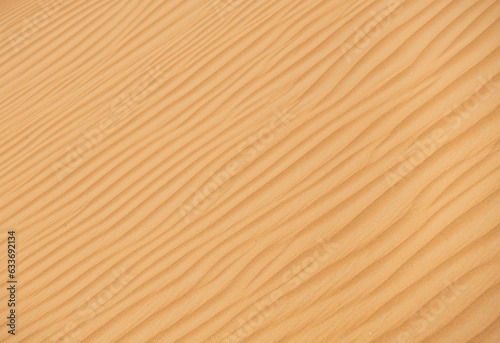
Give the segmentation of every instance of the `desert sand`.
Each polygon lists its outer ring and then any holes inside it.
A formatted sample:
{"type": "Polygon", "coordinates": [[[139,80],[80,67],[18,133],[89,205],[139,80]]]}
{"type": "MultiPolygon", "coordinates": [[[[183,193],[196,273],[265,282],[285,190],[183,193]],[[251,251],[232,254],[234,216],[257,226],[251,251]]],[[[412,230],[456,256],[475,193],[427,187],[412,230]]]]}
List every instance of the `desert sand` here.
{"type": "Polygon", "coordinates": [[[0,294],[2,324],[0,342],[265,342],[319,343],[380,342],[500,342],[500,96],[500,0],[189,0],[0,0],[0,269],[4,286],[0,294]]]}

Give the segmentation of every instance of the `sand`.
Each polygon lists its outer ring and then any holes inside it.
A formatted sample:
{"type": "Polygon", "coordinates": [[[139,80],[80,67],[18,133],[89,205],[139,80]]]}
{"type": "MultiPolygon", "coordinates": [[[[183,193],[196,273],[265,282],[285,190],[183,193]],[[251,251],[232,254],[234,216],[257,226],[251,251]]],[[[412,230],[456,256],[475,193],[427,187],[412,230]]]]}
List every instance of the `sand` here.
{"type": "Polygon", "coordinates": [[[2,289],[0,296],[2,323],[0,342],[299,342],[450,342],[500,342],[500,110],[500,2],[495,0],[251,0],[50,0],[44,1],[0,0],[0,220],[2,289]]]}

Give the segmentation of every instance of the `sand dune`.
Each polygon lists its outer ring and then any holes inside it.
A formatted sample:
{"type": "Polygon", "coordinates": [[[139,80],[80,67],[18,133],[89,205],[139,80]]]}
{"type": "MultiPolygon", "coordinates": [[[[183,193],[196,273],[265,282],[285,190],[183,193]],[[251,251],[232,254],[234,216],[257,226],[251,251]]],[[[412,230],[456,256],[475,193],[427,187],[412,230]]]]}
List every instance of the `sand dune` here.
{"type": "Polygon", "coordinates": [[[4,253],[0,255],[5,285],[0,297],[4,323],[0,341],[47,342],[500,342],[500,109],[500,1],[493,0],[319,0],[311,1],[163,0],[0,0],[0,223],[4,253]]]}

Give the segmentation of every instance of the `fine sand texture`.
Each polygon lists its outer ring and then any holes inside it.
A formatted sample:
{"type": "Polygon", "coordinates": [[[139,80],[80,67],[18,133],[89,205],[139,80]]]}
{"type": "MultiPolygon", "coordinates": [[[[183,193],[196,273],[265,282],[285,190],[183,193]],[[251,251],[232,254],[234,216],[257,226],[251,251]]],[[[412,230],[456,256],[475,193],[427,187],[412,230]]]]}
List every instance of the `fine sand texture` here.
{"type": "Polygon", "coordinates": [[[500,342],[500,0],[0,0],[0,283],[0,342],[126,342],[313,343],[500,342]]]}

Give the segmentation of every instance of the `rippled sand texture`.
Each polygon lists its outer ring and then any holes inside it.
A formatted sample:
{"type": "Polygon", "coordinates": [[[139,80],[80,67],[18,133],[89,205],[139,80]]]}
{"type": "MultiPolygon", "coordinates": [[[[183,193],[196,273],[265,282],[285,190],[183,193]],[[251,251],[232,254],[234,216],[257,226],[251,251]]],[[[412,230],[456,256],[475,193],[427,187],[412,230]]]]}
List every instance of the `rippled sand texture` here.
{"type": "MultiPolygon", "coordinates": [[[[265,342],[394,342],[500,342],[500,21],[500,0],[223,0],[0,0],[0,174],[1,282],[7,282],[7,230],[17,230],[17,336],[8,335],[4,318],[0,342],[265,342]]],[[[0,292],[0,316],[7,318],[7,285],[0,292]]]]}

